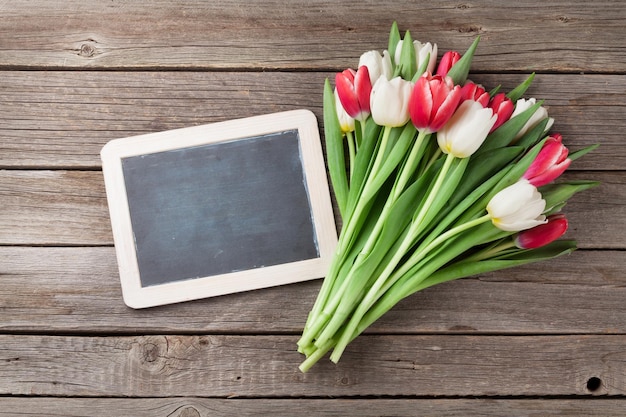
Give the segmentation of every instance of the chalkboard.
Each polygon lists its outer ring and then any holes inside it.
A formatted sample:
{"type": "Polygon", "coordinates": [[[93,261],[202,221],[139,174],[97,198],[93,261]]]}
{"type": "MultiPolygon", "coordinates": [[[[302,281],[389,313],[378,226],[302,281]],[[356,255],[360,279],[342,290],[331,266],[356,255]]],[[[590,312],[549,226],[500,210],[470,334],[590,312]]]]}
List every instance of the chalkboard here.
{"type": "Polygon", "coordinates": [[[103,170],[124,300],[131,307],[140,308],[266,287],[322,277],[326,270],[337,239],[316,119],[310,111],[298,110],[114,140],[102,149],[103,170]]]}

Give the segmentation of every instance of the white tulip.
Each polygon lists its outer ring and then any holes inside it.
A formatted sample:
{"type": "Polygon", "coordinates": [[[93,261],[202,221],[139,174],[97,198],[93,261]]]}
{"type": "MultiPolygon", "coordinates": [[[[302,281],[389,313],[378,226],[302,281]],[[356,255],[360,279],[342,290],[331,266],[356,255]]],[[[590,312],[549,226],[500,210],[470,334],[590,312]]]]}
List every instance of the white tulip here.
{"type": "Polygon", "coordinates": [[[389,80],[392,76],[392,68],[391,59],[388,51],[384,51],[382,56],[376,49],[365,53],[360,56],[358,67],[367,66],[372,85],[376,82],[381,75],[384,75],[389,80]]]}
{"type": "Polygon", "coordinates": [[[409,115],[408,106],[413,87],[412,83],[399,77],[388,80],[383,76],[380,76],[372,88],[370,104],[371,115],[376,124],[382,126],[395,127],[405,125],[409,120],[409,115]]]}
{"type": "Polygon", "coordinates": [[[536,187],[529,183],[528,180],[522,178],[514,184],[505,188],[496,194],[490,201],[487,206],[487,211],[494,225],[498,228],[504,231],[519,231],[531,228],[547,222],[546,217],[542,214],[545,209],[546,202],[536,187]]]}
{"type": "Polygon", "coordinates": [[[485,108],[478,102],[471,100],[466,100],[459,107],[448,121],[437,133],[437,138],[438,144],[442,152],[446,154],[451,154],[458,158],[465,158],[471,156],[482,144],[486,138],[490,130],[497,120],[497,117],[490,108],[485,108]]]}
{"type": "MultiPolygon", "coordinates": [[[[535,126],[542,120],[548,117],[548,112],[543,106],[538,108],[535,112],[514,138],[515,141],[520,138],[531,129],[535,126]]],[[[532,106],[536,104],[536,98],[531,98],[527,100],[522,98],[517,100],[514,112],[512,113],[511,118],[512,118],[526,110],[532,106]]],[[[548,123],[545,129],[546,131],[549,130],[554,122],[554,118],[549,118],[548,123]]]]}

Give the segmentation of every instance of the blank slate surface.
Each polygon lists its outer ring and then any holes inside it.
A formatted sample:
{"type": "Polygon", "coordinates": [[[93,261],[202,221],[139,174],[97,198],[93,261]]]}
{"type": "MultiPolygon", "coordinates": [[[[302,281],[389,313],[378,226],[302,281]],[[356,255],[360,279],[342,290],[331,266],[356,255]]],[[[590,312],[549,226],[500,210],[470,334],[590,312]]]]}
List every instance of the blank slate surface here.
{"type": "Polygon", "coordinates": [[[142,286],[151,285],[309,259],[318,256],[317,245],[300,157],[298,131],[293,130],[264,136],[125,158],[122,162],[142,286]]]}
{"type": "Polygon", "coordinates": [[[184,301],[324,277],[337,241],[336,231],[316,119],[309,110],[292,111],[114,140],[105,145],[101,153],[107,196],[124,300],[130,307],[139,308],[184,301]]]}

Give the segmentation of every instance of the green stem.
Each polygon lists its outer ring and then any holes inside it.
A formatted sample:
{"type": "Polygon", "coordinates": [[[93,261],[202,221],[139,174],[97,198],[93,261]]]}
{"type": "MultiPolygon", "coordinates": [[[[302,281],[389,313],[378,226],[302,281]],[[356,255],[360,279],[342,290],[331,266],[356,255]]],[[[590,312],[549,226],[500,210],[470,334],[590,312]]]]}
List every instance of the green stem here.
{"type": "Polygon", "coordinates": [[[492,257],[499,254],[501,252],[511,248],[516,247],[514,240],[509,237],[502,242],[494,246],[485,249],[465,259],[466,261],[471,262],[476,262],[491,258],[492,257]]]}
{"type": "Polygon", "coordinates": [[[419,130],[417,138],[406,162],[400,174],[400,176],[392,191],[392,199],[394,203],[406,187],[410,179],[413,175],[423,153],[423,143],[431,135],[419,130]]]}
{"type": "Polygon", "coordinates": [[[440,235],[429,243],[422,249],[417,250],[393,275],[398,277],[398,278],[406,273],[425,257],[430,252],[442,243],[460,233],[473,227],[477,226],[490,220],[491,218],[489,214],[486,215],[459,225],[451,229],[440,235]]]}
{"type": "MultiPolygon", "coordinates": [[[[358,310],[362,305],[371,302],[396,268],[398,264],[415,242],[414,241],[418,234],[422,223],[431,206],[442,186],[445,178],[455,158],[452,154],[448,154],[443,166],[424,204],[411,224],[408,233],[398,249],[379,277],[376,280],[357,309],[358,310]]],[[[333,363],[338,361],[350,340],[351,333],[358,324],[358,320],[355,313],[352,317],[350,323],[340,338],[331,356],[333,363]]],[[[367,311],[365,310],[361,315],[367,311]]]]}
{"type": "MultiPolygon", "coordinates": [[[[356,227],[358,220],[362,211],[368,202],[363,199],[359,199],[353,212],[349,217],[345,230],[342,231],[337,248],[337,252],[342,253],[346,251],[356,227]]],[[[368,194],[372,179],[377,175],[383,160],[389,138],[391,131],[390,127],[385,126],[380,146],[378,150],[376,158],[361,194],[368,194]]]]}
{"type": "Polygon", "coordinates": [[[441,155],[442,153],[441,149],[438,146],[436,150],[433,154],[431,158],[425,167],[423,171],[424,172],[426,172],[437,160],[441,155]]]}
{"type": "Polygon", "coordinates": [[[419,132],[407,159],[401,170],[400,175],[393,187],[389,197],[386,202],[373,230],[359,256],[359,258],[364,258],[371,252],[384,226],[390,210],[405,189],[410,179],[414,173],[421,156],[425,139],[431,135],[421,132],[419,132]]]}
{"type": "Polygon", "coordinates": [[[355,142],[353,133],[351,131],[346,133],[347,140],[349,153],[349,168],[350,180],[352,180],[354,168],[355,159],[356,155],[355,142]]]}
{"type": "MultiPolygon", "coordinates": [[[[347,220],[346,224],[340,235],[337,247],[332,260],[329,272],[324,280],[316,301],[309,316],[309,319],[302,336],[298,342],[298,346],[303,347],[309,345],[326,324],[337,306],[343,292],[348,284],[348,279],[344,280],[338,290],[334,292],[334,296],[329,304],[328,299],[334,286],[334,282],[353,237],[358,220],[363,210],[368,202],[363,199],[359,199],[354,210],[347,220]]],[[[372,179],[375,178],[382,163],[391,131],[391,127],[385,127],[383,133],[380,145],[373,165],[361,194],[365,194],[371,184],[372,179]]]]}
{"type": "Polygon", "coordinates": [[[488,221],[492,218],[487,214],[481,217],[460,225],[444,233],[435,239],[423,248],[419,250],[398,270],[384,284],[380,290],[375,293],[371,290],[375,289],[373,286],[358,307],[345,328],[330,359],[337,362],[350,341],[360,333],[359,329],[362,319],[374,304],[385,295],[386,292],[403,276],[408,272],[429,254],[433,250],[446,241],[465,231],[488,221]]]}
{"type": "Polygon", "coordinates": [[[299,367],[299,370],[303,373],[305,373],[316,363],[332,348],[334,344],[334,340],[330,339],[325,345],[317,349],[313,352],[303,361],[299,367]]]}

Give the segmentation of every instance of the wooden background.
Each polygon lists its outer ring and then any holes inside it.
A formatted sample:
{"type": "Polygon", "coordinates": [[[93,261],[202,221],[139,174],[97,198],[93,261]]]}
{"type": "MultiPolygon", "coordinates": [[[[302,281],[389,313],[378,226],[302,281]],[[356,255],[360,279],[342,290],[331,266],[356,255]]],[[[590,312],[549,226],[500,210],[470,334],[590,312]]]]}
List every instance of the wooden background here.
{"type": "Polygon", "coordinates": [[[588,2],[519,0],[509,4],[486,0],[445,2],[296,0],[290,1],[100,1],[86,0],[40,1],[0,1],[0,416],[125,416],[304,415],[538,416],[542,415],[623,416],[626,409],[626,180],[626,6],[621,0],[588,2]],[[572,151],[599,142],[601,148],[573,164],[565,177],[600,180],[603,185],[574,197],[565,209],[571,224],[567,237],[577,239],[581,249],[568,257],[502,272],[482,275],[434,287],[405,300],[351,345],[337,367],[325,359],[306,375],[299,372],[295,343],[321,282],[317,281],[138,311],[127,308],[122,301],[99,159],[100,148],[110,139],[297,108],[312,109],[321,121],[323,79],[357,63],[362,51],[386,48],[389,28],[394,19],[417,40],[437,42],[440,51],[465,50],[477,35],[482,36],[470,77],[490,88],[501,83],[505,92],[536,71],[537,78],[527,95],[545,99],[555,127],[572,151]]]}

